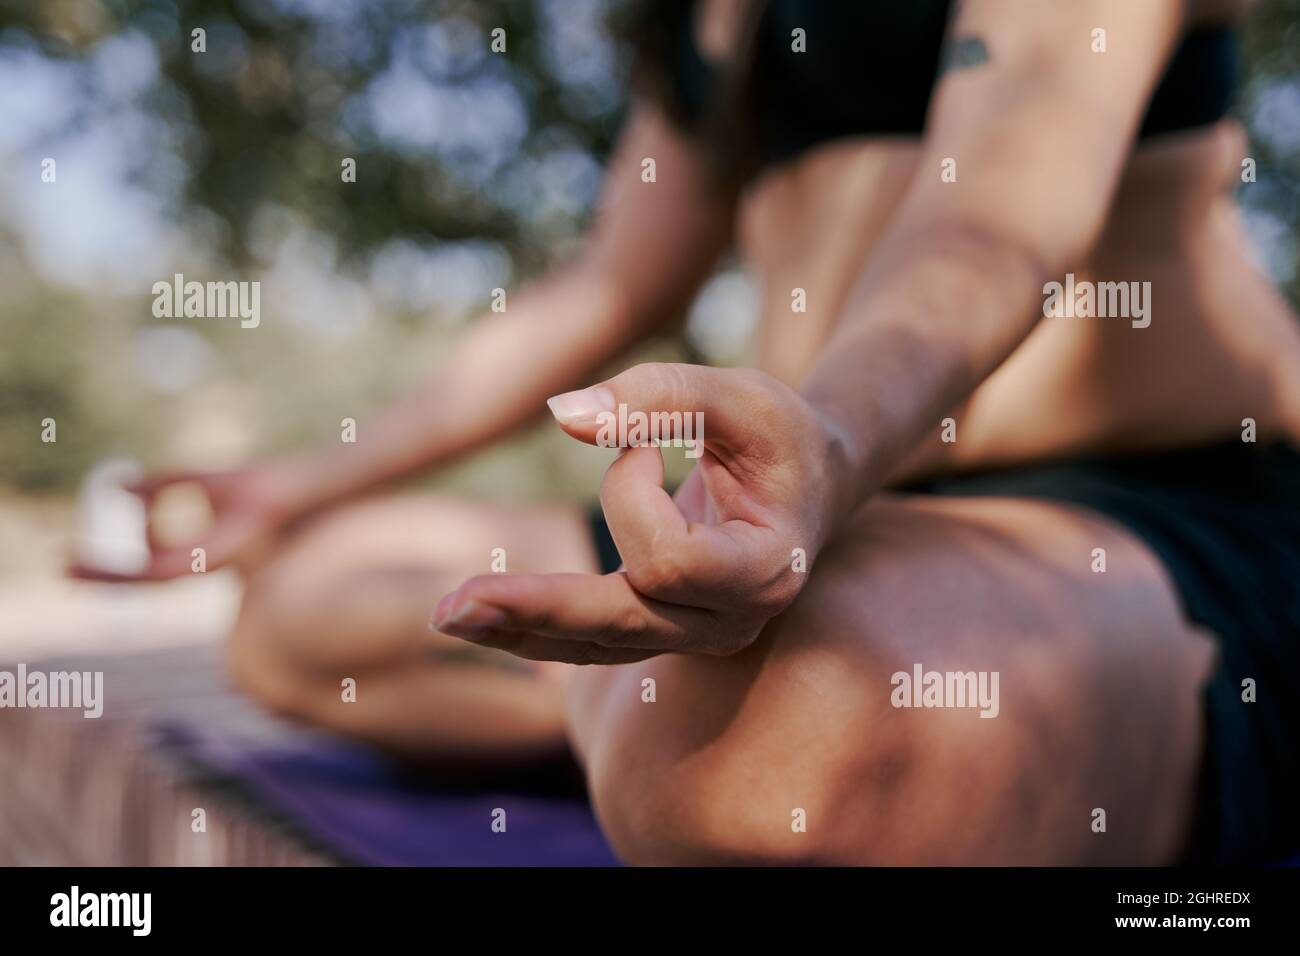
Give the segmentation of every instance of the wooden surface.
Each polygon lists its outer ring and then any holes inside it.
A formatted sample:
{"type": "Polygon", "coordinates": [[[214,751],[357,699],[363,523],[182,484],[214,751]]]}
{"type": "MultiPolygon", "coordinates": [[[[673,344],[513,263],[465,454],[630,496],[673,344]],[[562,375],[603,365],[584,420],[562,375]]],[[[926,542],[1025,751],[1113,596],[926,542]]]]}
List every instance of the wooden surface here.
{"type": "Polygon", "coordinates": [[[237,790],[168,752],[155,731],[159,721],[187,724],[252,742],[270,742],[293,731],[260,715],[225,685],[213,645],[102,656],[85,655],[26,662],[29,670],[104,671],[104,717],[86,720],[78,710],[0,708],[0,865],[318,865],[330,862],[323,850],[310,848],[302,837],[237,790]],[[193,832],[194,809],[204,809],[206,832],[193,832]]]}

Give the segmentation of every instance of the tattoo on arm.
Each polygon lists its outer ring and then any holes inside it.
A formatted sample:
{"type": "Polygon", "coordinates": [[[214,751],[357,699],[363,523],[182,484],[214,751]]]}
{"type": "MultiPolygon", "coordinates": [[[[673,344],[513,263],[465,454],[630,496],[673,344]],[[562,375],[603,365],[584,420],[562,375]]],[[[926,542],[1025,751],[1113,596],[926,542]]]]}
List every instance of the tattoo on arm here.
{"type": "Polygon", "coordinates": [[[954,70],[974,67],[988,62],[989,56],[987,48],[983,40],[976,36],[968,35],[954,38],[944,49],[940,61],[939,74],[954,70]]]}

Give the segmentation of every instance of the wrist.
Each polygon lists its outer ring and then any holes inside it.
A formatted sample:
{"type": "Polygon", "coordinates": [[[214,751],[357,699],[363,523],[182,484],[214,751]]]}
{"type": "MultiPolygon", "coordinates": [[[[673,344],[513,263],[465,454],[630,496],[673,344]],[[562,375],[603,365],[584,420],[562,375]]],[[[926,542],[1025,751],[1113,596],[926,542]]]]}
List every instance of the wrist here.
{"type": "Polygon", "coordinates": [[[813,401],[812,407],[820,427],[822,447],[823,477],[821,500],[819,547],[826,541],[869,493],[864,477],[867,457],[863,436],[852,420],[834,406],[813,401]]]}
{"type": "Polygon", "coordinates": [[[330,473],[314,455],[301,455],[268,462],[260,467],[260,496],[267,511],[280,523],[287,524],[329,503],[335,496],[323,486],[321,476],[330,473]]]}

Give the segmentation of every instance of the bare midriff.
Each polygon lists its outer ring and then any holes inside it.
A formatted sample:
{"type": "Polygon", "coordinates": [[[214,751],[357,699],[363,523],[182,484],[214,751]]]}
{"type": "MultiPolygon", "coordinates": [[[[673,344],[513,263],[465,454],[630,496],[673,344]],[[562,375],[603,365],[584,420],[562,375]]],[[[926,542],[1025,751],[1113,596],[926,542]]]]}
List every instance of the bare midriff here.
{"type": "MultiPolygon", "coordinates": [[[[1247,418],[1253,421],[1259,439],[1300,439],[1300,324],[1253,256],[1232,194],[1239,185],[1247,146],[1239,125],[1228,122],[1139,143],[1122,178],[1106,227],[1090,258],[1071,270],[1075,282],[1149,283],[1143,321],[1119,317],[1042,316],[1028,338],[961,406],[952,410],[960,438],[951,444],[939,441],[941,422],[904,467],[904,474],[1020,463],[1075,454],[1191,446],[1240,436],[1247,418]]],[[[801,383],[837,322],[915,171],[920,148],[916,140],[863,138],[832,141],[767,172],[749,186],[741,207],[737,231],[742,252],[763,291],[755,365],[795,386],[801,383]]]]}

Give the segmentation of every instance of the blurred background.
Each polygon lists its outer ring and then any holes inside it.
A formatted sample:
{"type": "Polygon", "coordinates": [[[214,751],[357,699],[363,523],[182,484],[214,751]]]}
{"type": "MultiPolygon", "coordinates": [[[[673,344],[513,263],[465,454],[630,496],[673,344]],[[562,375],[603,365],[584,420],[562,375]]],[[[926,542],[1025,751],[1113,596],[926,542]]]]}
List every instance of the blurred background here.
{"type": "MultiPolygon", "coordinates": [[[[87,467],[109,456],[127,456],[148,464],[218,467],[321,440],[336,440],[341,417],[358,419],[434,367],[464,326],[487,309],[493,287],[516,289],[571,247],[591,210],[623,108],[628,51],[616,28],[625,2],[601,0],[0,0],[0,574],[14,589],[59,575],[73,522],[73,497],[87,467]],[[191,279],[240,277],[262,281],[262,324],[254,331],[229,321],[155,319],[150,286],[180,271],[191,279]],[[57,160],[57,186],[41,184],[41,162],[57,160]],[[489,52],[491,30],[506,29],[506,53],[489,52]],[[41,422],[58,421],[58,442],[41,443],[41,422]],[[206,30],[206,53],[191,54],[191,30],[206,30]],[[341,182],[340,162],[356,159],[356,183],[341,182]]],[[[1240,194],[1263,266],[1297,299],[1297,231],[1300,226],[1300,0],[1262,0],[1243,32],[1247,77],[1235,111],[1250,131],[1258,179],[1240,194]]],[[[550,428],[538,430],[430,478],[438,487],[517,499],[593,497],[604,462],[550,428]]],[[[742,274],[728,270],[706,288],[679,338],[649,347],[658,358],[690,355],[721,364],[744,362],[752,293],[742,274]]]]}

